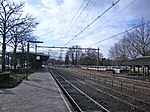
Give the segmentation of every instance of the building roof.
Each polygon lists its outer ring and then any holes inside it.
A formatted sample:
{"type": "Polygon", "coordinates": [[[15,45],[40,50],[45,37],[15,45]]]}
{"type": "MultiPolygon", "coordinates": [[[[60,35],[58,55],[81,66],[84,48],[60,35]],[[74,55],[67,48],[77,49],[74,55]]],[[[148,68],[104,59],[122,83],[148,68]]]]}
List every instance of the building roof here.
{"type": "MultiPolygon", "coordinates": [[[[34,61],[35,57],[36,56],[40,56],[40,61],[42,62],[46,62],[48,60],[49,56],[49,55],[41,53],[29,52],[29,61],[34,61]]],[[[27,58],[27,52],[24,52],[25,58],[26,60],[27,58]]],[[[17,52],[17,54],[18,56],[22,54],[22,52],[17,52]]]]}
{"type": "Polygon", "coordinates": [[[143,57],[137,58],[123,62],[123,65],[141,65],[139,66],[146,65],[150,65],[150,56],[145,56],[143,57]]]}
{"type": "Polygon", "coordinates": [[[147,51],[146,54],[146,56],[150,56],[150,51],[147,51]]]}

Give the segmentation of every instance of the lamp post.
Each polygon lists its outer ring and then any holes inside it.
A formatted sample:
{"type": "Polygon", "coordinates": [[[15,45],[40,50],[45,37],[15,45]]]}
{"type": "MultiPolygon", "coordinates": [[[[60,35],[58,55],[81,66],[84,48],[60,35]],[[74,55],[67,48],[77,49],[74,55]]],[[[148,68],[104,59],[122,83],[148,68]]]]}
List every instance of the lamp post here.
{"type": "MultiPolygon", "coordinates": [[[[27,69],[29,72],[29,43],[43,43],[43,41],[26,41],[28,42],[27,45],[27,69]]],[[[36,58],[37,46],[36,44],[35,49],[35,54],[34,67],[35,67],[35,66],[36,62],[35,64],[36,58]]],[[[27,75],[26,79],[29,80],[27,79],[28,75],[28,72],[27,75]]],[[[33,68],[35,69],[37,68],[33,68]]]]}

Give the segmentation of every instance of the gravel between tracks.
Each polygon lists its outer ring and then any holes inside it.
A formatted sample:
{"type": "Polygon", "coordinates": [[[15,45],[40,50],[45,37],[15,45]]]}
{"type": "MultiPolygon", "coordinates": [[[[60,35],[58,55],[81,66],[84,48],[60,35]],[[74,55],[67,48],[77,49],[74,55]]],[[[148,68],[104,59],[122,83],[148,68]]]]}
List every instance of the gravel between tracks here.
{"type": "MultiPolygon", "coordinates": [[[[137,101],[127,97],[128,95],[127,96],[123,96],[118,93],[114,92],[109,89],[106,88],[109,88],[114,89],[116,90],[114,91],[124,92],[120,89],[118,90],[114,88],[118,88],[116,87],[112,86],[108,84],[104,86],[104,82],[102,85],[99,81],[96,80],[93,80],[89,79],[86,77],[81,77],[80,73],[77,71],[70,70],[62,68],[54,68],[52,69],[56,71],[60,74],[76,86],[90,96],[105,107],[113,112],[133,112],[131,111],[135,112],[150,111],[149,104],[148,105],[143,104],[143,107],[142,104],[140,106],[140,102],[144,100],[143,99],[142,99],[138,101],[138,97],[137,100],[137,101]],[[95,83],[97,81],[97,85],[98,84],[102,86],[95,85],[89,82],[88,81],[88,80],[93,81],[95,83]],[[122,99],[126,101],[124,103],[122,100],[118,100],[116,99],[122,99]],[[89,84],[91,85],[88,85],[89,84]]],[[[135,95],[135,99],[138,94],[133,94],[135,95]]],[[[143,101],[148,102],[150,100],[145,100],[143,101]]],[[[139,94],[139,96],[141,97],[143,95],[139,94]]],[[[84,102],[82,103],[87,104],[83,101],[80,102],[84,102]]],[[[126,94],[126,93],[127,92],[123,93],[126,94]]],[[[81,98],[76,98],[79,99],[81,98]]],[[[143,97],[145,97],[144,95],[143,97]]]]}

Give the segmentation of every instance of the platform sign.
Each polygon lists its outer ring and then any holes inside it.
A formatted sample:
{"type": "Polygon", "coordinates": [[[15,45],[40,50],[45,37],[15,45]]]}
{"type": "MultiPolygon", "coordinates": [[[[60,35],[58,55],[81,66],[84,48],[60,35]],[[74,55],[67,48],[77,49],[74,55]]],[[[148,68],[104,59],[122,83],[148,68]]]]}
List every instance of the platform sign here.
{"type": "Polygon", "coordinates": [[[36,56],[36,60],[40,60],[40,56],[36,56]]]}

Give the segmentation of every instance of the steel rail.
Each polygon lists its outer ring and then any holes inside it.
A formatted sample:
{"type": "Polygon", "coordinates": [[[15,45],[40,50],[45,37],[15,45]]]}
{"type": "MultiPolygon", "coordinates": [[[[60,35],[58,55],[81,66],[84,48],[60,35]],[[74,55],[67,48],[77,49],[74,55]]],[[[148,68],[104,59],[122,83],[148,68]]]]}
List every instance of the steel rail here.
{"type": "Polygon", "coordinates": [[[59,86],[66,96],[76,111],[80,112],[84,112],[82,110],[79,106],[70,95],[62,85],[54,75],[54,72],[50,70],[49,71],[59,86]]]}
{"type": "MultiPolygon", "coordinates": [[[[110,88],[97,84],[99,83],[94,82],[91,80],[90,79],[92,78],[88,78],[87,76],[88,80],[85,81],[90,82],[88,83],[87,83],[84,81],[85,84],[92,87],[93,88],[95,88],[95,87],[88,84],[91,83],[98,86],[103,88],[107,90],[111,90],[113,92],[117,94],[119,94],[124,97],[127,97],[131,99],[140,103],[142,103],[143,101],[144,105],[150,105],[150,103],[144,100],[134,97],[130,95],[128,95],[124,93],[120,92],[110,88]]],[[[115,96],[115,99],[122,101],[127,104],[133,107],[141,110],[142,111],[147,111],[138,106],[134,104],[129,103],[126,101],[120,98],[115,96]]],[[[111,97],[112,97],[115,95],[110,94],[107,92],[106,92],[103,90],[100,91],[100,89],[97,88],[96,90],[97,90],[101,92],[105,94],[107,94],[111,97]]],[[[82,76],[79,78],[83,78],[84,79],[82,76]]]]}
{"type": "MultiPolygon", "coordinates": [[[[129,95],[127,95],[118,91],[112,89],[107,87],[103,86],[91,81],[86,81],[89,82],[89,83],[88,82],[87,84],[84,80],[84,84],[85,84],[94,89],[100,92],[113,98],[122,102],[123,102],[128,105],[136,109],[140,109],[139,110],[144,112],[148,112],[149,111],[145,110],[138,106],[130,103],[126,101],[125,100],[111,94],[105,91],[90,85],[88,84],[90,83],[93,83],[95,85],[99,86],[108,90],[110,90],[114,92],[115,93],[119,94],[123,96],[128,97],[133,100],[138,101],[141,103],[143,102],[144,103],[147,105],[150,105],[150,103],[149,103],[145,101],[134,97],[129,95]]],[[[81,76],[80,78],[82,78],[81,76]]]]}
{"type": "MultiPolygon", "coordinates": [[[[89,85],[89,83],[87,83],[84,81],[83,83],[94,89],[102,93],[103,94],[107,95],[119,101],[123,102],[131,107],[135,108],[135,109],[137,109],[143,112],[149,112],[143,109],[141,107],[139,107],[124,100],[125,100],[111,94],[103,90],[100,89],[93,86],[92,85],[89,85]]],[[[110,90],[114,92],[119,93],[119,92],[115,91],[115,90],[109,89],[110,90]]],[[[147,102],[143,102],[147,104],[147,102]]],[[[136,101],[137,99],[135,98],[136,101]]],[[[104,87],[106,89],[106,87],[104,87]]],[[[108,88],[107,88],[108,89],[108,88]]],[[[130,97],[131,98],[131,97],[130,97]]]]}
{"type": "MultiPolygon", "coordinates": [[[[150,90],[149,85],[148,87],[149,82],[140,81],[131,79],[123,78],[119,76],[113,77],[115,76],[111,76],[107,75],[107,77],[105,73],[104,77],[96,74],[94,73],[82,71],[82,72],[78,70],[78,72],[80,72],[82,74],[88,75],[92,75],[96,78],[94,79],[98,79],[99,77],[103,79],[104,78],[109,78],[109,80],[107,79],[108,82],[112,82],[110,81],[112,80],[116,82],[123,80],[121,81],[125,82],[125,86],[126,84],[129,88],[129,85],[136,85],[136,88],[141,89],[145,91],[149,91],[150,90]],[[146,87],[142,88],[144,87],[142,86],[148,86],[146,87]]],[[[138,92],[142,92],[140,93],[145,94],[144,92],[140,91],[138,92]]],[[[116,83],[114,83],[118,85],[117,86],[120,84],[116,83]]],[[[128,87],[124,87],[122,88],[126,88],[128,87]]]]}
{"type": "MultiPolygon", "coordinates": [[[[98,103],[97,101],[94,100],[95,100],[79,89],[75,86],[73,84],[63,77],[57,73],[58,76],[60,77],[64,80],[70,85],[93,102],[98,106],[101,108],[102,112],[111,112],[101,105],[101,104],[98,103]]],[[[62,89],[64,89],[65,91],[64,92],[67,92],[68,95],[67,96],[69,96],[69,99],[73,100],[73,103],[75,103],[74,105],[76,106],[77,109],[79,109],[79,112],[83,112],[82,110],[79,106],[73,99],[57,79],[55,76],[53,76],[55,80],[56,79],[56,81],[58,81],[58,84],[60,84],[61,86],[60,87],[62,87],[62,89]]],[[[53,74],[54,75],[54,74],[53,74]]]]}
{"type": "MultiPolygon", "coordinates": [[[[96,83],[91,81],[87,81],[87,82],[92,83],[95,85],[99,86],[103,88],[111,91],[117,94],[121,94],[119,95],[124,96],[136,101],[138,101],[139,103],[143,103],[142,102],[146,104],[146,105],[150,105],[150,103],[140,99],[134,97],[120,92],[107,87],[100,85],[99,85],[96,83]]],[[[109,93],[104,91],[105,90],[100,90],[100,89],[90,85],[87,83],[85,84],[89,86],[92,88],[94,88],[99,91],[105,93],[103,94],[108,94],[110,96],[116,98],[116,99],[121,101],[133,107],[141,110],[142,111],[147,111],[143,109],[142,108],[128,102],[123,99],[120,98],[116,96],[114,97],[114,95],[110,94],[109,93]]]]}

